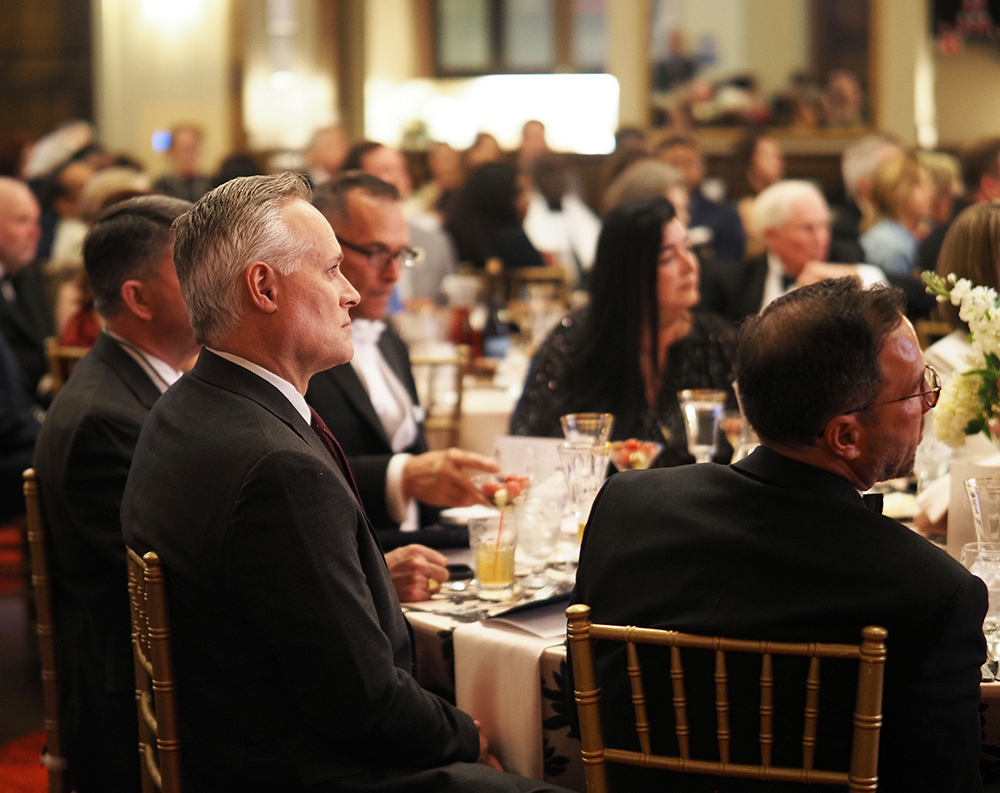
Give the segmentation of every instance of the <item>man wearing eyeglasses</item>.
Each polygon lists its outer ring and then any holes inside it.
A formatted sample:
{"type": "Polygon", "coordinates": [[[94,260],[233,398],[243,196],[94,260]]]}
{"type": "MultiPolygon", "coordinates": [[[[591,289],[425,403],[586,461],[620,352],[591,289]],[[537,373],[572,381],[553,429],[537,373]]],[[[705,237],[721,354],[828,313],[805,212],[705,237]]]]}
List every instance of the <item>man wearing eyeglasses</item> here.
{"type": "Polygon", "coordinates": [[[403,268],[413,265],[418,254],[409,245],[409,236],[397,188],[361,171],[347,171],[317,189],[312,201],[331,224],[344,253],[343,272],[361,297],[351,312],[354,357],[350,363],[318,373],[311,379],[306,398],[326,422],[347,453],[366,510],[385,545],[396,545],[400,539],[394,530],[412,531],[435,523],[439,507],[486,503],[469,479],[469,471],[498,471],[496,461],[457,449],[429,452],[423,428],[423,417],[405,343],[384,321],[391,294],[403,268]]]}
{"type": "MultiPolygon", "coordinates": [[[[861,495],[879,481],[910,474],[925,415],[937,402],[941,386],[934,371],[926,367],[900,291],[883,285],[864,290],[856,278],[842,278],[803,287],[775,300],[741,327],[736,369],[743,412],[762,440],[759,449],[731,466],[704,464],[611,477],[597,498],[584,536],[574,600],[591,605],[593,622],[666,628],[707,635],[772,641],[858,643],[862,627],[878,624],[888,630],[878,776],[878,791],[926,791],[964,793],[980,790],[979,670],[986,657],[982,626],[987,606],[986,586],[937,546],[881,513],[881,500],[861,495]]],[[[815,769],[846,770],[857,666],[824,660],[821,667],[815,769]]],[[[729,653],[733,763],[759,763],[760,665],[735,657],[729,653]]],[[[801,766],[805,670],[776,657],[774,764],[801,766]]],[[[687,659],[689,714],[706,713],[704,721],[691,716],[691,758],[713,759],[715,737],[713,663],[687,659]]],[[[634,736],[634,720],[621,656],[597,649],[607,733],[634,736]]],[[[669,659],[643,666],[650,712],[671,708],[669,659]]],[[[725,791],[760,790],[757,780],[717,781],[725,791]]],[[[619,789],[647,790],[622,777],[619,789]]],[[[671,734],[670,725],[660,725],[650,734],[671,734]]]]}

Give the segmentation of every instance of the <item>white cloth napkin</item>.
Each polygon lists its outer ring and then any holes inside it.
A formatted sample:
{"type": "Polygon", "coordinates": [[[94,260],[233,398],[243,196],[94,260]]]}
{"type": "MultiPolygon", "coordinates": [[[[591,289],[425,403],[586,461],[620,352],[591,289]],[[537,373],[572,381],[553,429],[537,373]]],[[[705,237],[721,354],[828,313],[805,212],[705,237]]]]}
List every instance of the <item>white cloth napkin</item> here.
{"type": "Polygon", "coordinates": [[[491,750],[506,770],[536,779],[543,779],[542,701],[539,680],[539,659],[546,648],[560,644],[562,640],[535,636],[516,629],[472,623],[459,626],[454,632],[456,706],[480,721],[491,750]]]}

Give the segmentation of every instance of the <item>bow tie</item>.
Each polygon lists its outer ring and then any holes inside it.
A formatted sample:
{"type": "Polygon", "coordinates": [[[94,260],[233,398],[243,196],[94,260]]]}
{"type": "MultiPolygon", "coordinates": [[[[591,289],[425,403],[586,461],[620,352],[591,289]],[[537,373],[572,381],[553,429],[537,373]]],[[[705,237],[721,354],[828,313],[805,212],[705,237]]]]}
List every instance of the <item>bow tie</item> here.
{"type": "Polygon", "coordinates": [[[354,319],[351,326],[351,340],[355,345],[366,346],[372,346],[377,345],[386,326],[384,322],[380,320],[354,319]]]}
{"type": "Polygon", "coordinates": [[[796,282],[795,278],[782,273],[781,280],[782,290],[787,291],[795,286],[796,282]]]}

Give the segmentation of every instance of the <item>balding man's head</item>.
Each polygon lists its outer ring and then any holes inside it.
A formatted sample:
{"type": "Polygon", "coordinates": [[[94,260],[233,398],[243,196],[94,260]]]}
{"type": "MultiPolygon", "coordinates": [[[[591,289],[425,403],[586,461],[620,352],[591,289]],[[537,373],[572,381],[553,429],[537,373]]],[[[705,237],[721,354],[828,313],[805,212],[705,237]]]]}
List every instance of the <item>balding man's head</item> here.
{"type": "Polygon", "coordinates": [[[14,273],[33,261],[36,255],[40,234],[39,220],[40,212],[38,203],[30,189],[21,181],[6,177],[0,177],[0,264],[6,273],[14,273]]]}

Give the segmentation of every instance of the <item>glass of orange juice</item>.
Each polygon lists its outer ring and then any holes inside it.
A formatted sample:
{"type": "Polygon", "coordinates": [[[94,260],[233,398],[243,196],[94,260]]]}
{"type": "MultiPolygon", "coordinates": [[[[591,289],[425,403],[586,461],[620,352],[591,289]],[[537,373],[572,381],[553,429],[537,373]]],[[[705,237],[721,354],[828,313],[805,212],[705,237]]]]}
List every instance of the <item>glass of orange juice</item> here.
{"type": "Polygon", "coordinates": [[[470,546],[473,552],[474,566],[478,583],[478,595],[481,599],[492,600],[505,600],[513,597],[515,588],[514,560],[517,537],[517,525],[513,512],[499,513],[492,515],[471,518],[468,523],[470,546]]]}

